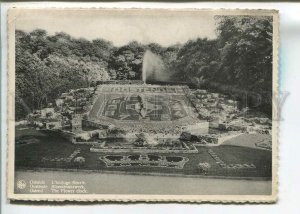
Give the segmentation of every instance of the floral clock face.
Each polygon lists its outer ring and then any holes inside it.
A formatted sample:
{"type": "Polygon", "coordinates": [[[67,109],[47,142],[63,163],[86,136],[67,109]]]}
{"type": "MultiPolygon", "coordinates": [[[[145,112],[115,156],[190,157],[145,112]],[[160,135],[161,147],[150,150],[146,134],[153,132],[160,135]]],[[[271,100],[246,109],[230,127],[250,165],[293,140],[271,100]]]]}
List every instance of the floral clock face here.
{"type": "Polygon", "coordinates": [[[179,97],[158,95],[133,95],[129,96],[125,96],[111,99],[106,102],[102,115],[108,117],[115,119],[122,120],[141,120],[145,119],[153,121],[169,121],[178,119],[188,116],[184,107],[185,104],[184,101],[180,100],[179,97]]]}

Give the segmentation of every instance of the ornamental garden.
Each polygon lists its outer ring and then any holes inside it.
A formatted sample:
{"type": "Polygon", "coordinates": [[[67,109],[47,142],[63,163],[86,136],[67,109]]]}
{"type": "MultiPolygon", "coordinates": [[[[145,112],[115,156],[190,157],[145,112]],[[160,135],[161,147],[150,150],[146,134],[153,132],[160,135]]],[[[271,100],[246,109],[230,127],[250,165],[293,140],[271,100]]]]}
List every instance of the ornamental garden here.
{"type": "Polygon", "coordinates": [[[156,85],[140,84],[123,81],[115,82],[100,84],[96,87],[76,89],[63,94],[53,103],[49,103],[48,107],[36,111],[28,115],[27,119],[16,123],[16,155],[16,168],[51,168],[82,169],[150,173],[190,175],[252,177],[271,177],[271,152],[272,148],[271,135],[272,124],[269,118],[260,113],[241,106],[239,102],[228,95],[215,93],[206,90],[192,89],[184,85],[156,85]]]}

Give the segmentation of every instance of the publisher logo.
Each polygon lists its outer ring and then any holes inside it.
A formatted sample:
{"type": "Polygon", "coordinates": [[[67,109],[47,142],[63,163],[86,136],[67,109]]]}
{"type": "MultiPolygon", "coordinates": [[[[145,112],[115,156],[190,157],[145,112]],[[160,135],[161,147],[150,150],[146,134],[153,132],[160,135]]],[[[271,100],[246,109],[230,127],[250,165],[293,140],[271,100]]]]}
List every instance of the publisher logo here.
{"type": "Polygon", "coordinates": [[[23,180],[19,180],[17,183],[17,188],[22,189],[26,188],[26,182],[23,180]]]}

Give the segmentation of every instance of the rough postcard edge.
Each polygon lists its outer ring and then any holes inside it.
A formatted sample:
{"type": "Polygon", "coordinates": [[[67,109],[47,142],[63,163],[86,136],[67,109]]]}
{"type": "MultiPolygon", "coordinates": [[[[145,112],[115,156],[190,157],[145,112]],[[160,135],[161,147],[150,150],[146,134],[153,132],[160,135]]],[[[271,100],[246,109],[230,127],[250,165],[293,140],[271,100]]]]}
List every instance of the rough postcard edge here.
{"type": "MultiPolygon", "coordinates": [[[[278,120],[272,120],[272,195],[132,195],[109,195],[93,194],[79,195],[68,194],[64,195],[60,194],[14,194],[14,151],[15,147],[14,143],[15,131],[14,125],[15,125],[14,115],[15,103],[15,57],[15,21],[20,10],[35,10],[38,8],[12,8],[8,10],[7,23],[8,56],[7,105],[7,136],[8,140],[7,159],[7,198],[10,200],[33,201],[54,201],[58,202],[65,201],[88,202],[167,202],[190,203],[212,202],[213,203],[274,203],[277,201],[278,187],[278,149],[279,125],[278,120]]],[[[105,10],[140,11],[141,13],[145,10],[155,12],[169,11],[180,12],[191,12],[212,11],[219,15],[264,15],[273,17],[273,92],[273,103],[272,110],[273,118],[278,117],[278,108],[277,104],[279,87],[278,84],[278,70],[279,30],[279,11],[275,10],[257,9],[179,9],[168,9],[130,8],[47,8],[38,10],[105,10]]]]}

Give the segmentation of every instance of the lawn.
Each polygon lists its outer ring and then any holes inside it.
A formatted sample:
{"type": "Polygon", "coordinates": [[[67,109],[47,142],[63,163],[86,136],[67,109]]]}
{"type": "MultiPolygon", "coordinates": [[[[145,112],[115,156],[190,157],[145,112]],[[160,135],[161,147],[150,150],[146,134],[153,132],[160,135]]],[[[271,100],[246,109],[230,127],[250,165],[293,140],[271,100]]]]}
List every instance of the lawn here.
{"type": "MultiPolygon", "coordinates": [[[[20,130],[16,129],[16,141],[26,137],[26,138],[31,137],[38,140],[38,143],[23,145],[16,145],[15,154],[15,164],[16,168],[25,168],[29,169],[40,168],[75,168],[79,167],[72,162],[68,164],[60,164],[52,163],[46,164],[41,160],[44,158],[68,158],[76,149],[80,148],[80,153],[76,156],[83,156],[86,160],[85,165],[80,167],[84,169],[114,171],[139,172],[171,173],[191,175],[200,174],[197,165],[201,162],[207,162],[212,166],[207,175],[214,176],[252,177],[271,177],[272,172],[271,167],[272,156],[271,151],[229,145],[225,145],[216,147],[210,147],[198,146],[197,148],[199,152],[195,154],[184,154],[180,153],[174,154],[162,154],[165,156],[180,156],[188,158],[189,160],[185,165],[183,169],[178,169],[151,167],[113,167],[107,168],[103,162],[99,160],[100,156],[108,155],[111,153],[96,153],[90,152],[90,145],[76,145],[53,133],[34,130],[35,129],[28,129],[20,130]],[[208,152],[206,152],[211,148],[226,164],[253,164],[257,167],[254,169],[224,169],[220,167],[210,155],[208,152]]],[[[129,152],[127,153],[122,153],[122,155],[132,155],[134,154],[129,152]]]]}

